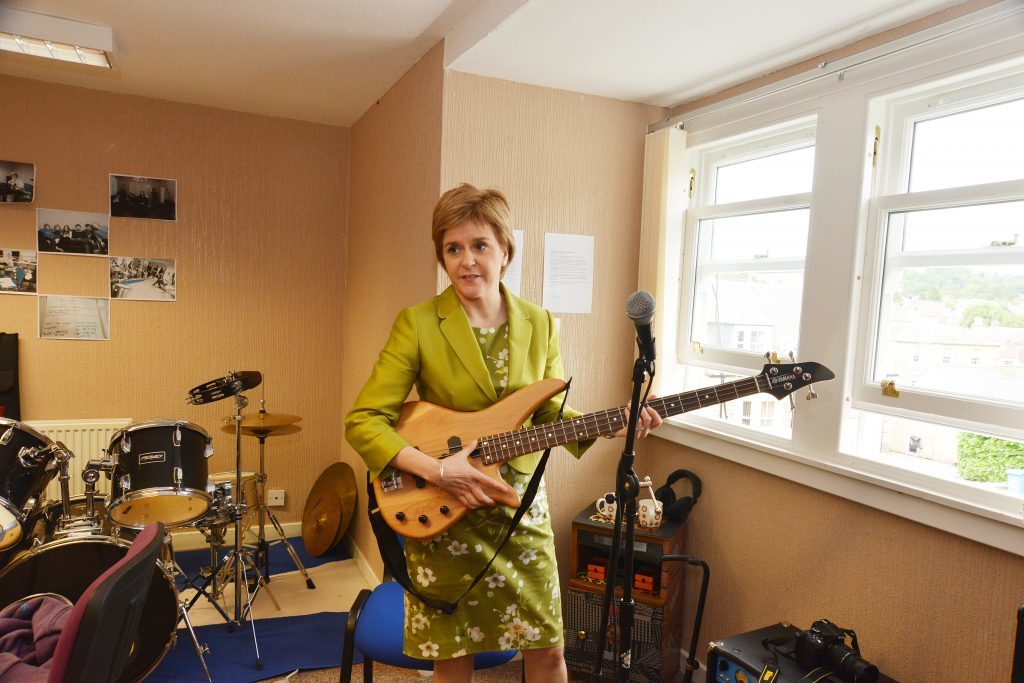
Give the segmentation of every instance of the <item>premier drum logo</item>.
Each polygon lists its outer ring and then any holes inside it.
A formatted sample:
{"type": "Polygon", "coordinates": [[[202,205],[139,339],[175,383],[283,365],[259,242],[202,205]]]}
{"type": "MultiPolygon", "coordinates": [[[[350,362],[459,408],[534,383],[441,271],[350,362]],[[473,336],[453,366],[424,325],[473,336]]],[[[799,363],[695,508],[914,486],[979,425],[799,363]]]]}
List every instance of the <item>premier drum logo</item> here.
{"type": "Polygon", "coordinates": [[[161,463],[166,461],[166,454],[163,450],[159,452],[149,452],[140,454],[138,461],[140,465],[144,464],[161,463]]]}

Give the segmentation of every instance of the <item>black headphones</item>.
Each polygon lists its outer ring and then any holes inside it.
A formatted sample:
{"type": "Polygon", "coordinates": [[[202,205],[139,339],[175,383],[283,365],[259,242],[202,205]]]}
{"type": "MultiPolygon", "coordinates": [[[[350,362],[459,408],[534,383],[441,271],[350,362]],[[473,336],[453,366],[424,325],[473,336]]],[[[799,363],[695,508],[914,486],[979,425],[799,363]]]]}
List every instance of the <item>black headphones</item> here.
{"type": "Polygon", "coordinates": [[[669,476],[666,483],[655,491],[655,498],[663,504],[663,514],[664,518],[679,522],[684,522],[702,493],[702,483],[700,478],[694,473],[684,469],[673,471],[669,476]],[[687,496],[677,500],[676,495],[671,487],[676,482],[684,478],[690,481],[692,489],[692,496],[687,496]]]}

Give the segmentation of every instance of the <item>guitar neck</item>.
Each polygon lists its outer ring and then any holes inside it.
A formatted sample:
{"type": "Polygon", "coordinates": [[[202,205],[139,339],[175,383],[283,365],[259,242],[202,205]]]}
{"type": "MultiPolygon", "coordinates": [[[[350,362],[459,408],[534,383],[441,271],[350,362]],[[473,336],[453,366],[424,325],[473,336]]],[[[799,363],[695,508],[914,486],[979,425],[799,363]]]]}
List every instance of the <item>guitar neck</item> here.
{"type": "MultiPolygon", "coordinates": [[[[624,406],[587,414],[567,420],[526,428],[480,438],[476,455],[488,465],[506,461],[526,454],[569,443],[612,435],[625,426],[624,406]]],[[[664,418],[756,394],[768,390],[767,380],[762,376],[754,376],[723,384],[652,399],[647,404],[664,418]]]]}

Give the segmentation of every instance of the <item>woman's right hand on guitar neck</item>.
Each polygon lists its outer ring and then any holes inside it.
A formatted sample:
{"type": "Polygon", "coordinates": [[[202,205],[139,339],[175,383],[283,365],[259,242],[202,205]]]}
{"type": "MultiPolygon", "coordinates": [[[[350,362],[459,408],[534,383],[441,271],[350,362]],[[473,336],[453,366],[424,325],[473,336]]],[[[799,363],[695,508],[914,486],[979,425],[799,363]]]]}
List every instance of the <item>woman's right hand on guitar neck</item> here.
{"type": "Polygon", "coordinates": [[[456,454],[440,459],[429,456],[411,446],[406,446],[392,460],[390,465],[420,477],[437,486],[460,501],[466,507],[472,509],[493,506],[495,502],[491,495],[506,496],[512,489],[503,481],[492,478],[469,463],[469,456],[477,448],[478,440],[473,440],[456,454]]]}

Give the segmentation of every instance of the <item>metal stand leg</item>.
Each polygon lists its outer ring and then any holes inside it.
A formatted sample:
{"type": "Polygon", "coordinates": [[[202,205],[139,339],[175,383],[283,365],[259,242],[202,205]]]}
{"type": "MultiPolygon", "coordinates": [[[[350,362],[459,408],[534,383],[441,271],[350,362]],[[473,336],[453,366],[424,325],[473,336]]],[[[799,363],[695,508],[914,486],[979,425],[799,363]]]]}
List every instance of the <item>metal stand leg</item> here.
{"type": "Polygon", "coordinates": [[[308,589],[316,589],[315,585],[301,561],[294,548],[287,538],[283,529],[279,522],[268,508],[266,513],[279,536],[279,540],[269,543],[268,547],[278,543],[284,543],[285,546],[295,565],[303,575],[308,589]]]}
{"type": "MultiPolygon", "coordinates": [[[[197,592],[191,603],[186,604],[185,600],[178,600],[178,617],[176,624],[184,619],[186,625],[196,652],[208,681],[212,681],[211,676],[204,655],[210,653],[207,645],[200,645],[189,616],[188,611],[200,596],[206,596],[219,611],[219,606],[212,600],[210,595],[206,593],[205,586],[197,586],[184,572],[174,556],[172,536],[167,532],[164,541],[166,547],[165,562],[165,572],[170,576],[172,583],[175,576],[182,576],[186,587],[196,590],[197,592]]],[[[222,615],[226,620],[228,616],[221,610],[222,615]]]]}
{"type": "Polygon", "coordinates": [[[236,570],[240,570],[247,594],[246,608],[241,611],[237,620],[239,625],[251,611],[251,605],[260,591],[265,589],[276,609],[280,612],[280,606],[269,587],[265,579],[252,559],[250,552],[244,550],[237,553],[233,550],[226,556],[224,564],[218,571],[222,576],[221,583],[226,583],[229,577],[233,577],[236,570]],[[249,597],[248,592],[248,572],[250,568],[254,574],[257,588],[249,597]]]}
{"type": "Polygon", "coordinates": [[[258,494],[259,498],[258,505],[259,524],[258,537],[258,551],[264,567],[266,580],[270,581],[269,564],[269,547],[279,542],[283,542],[297,569],[302,573],[308,589],[316,589],[315,585],[292,545],[288,540],[282,526],[266,504],[265,485],[266,478],[264,465],[265,461],[264,449],[266,437],[260,437],[260,470],[257,481],[258,494]],[[268,517],[279,537],[278,541],[267,543],[265,533],[265,522],[268,517]]]}
{"type": "Polygon", "coordinates": [[[196,634],[189,617],[187,609],[184,602],[179,603],[181,615],[179,619],[184,619],[196,652],[208,681],[213,682],[203,654],[209,654],[209,648],[206,644],[201,646],[197,638],[196,634]]]}

